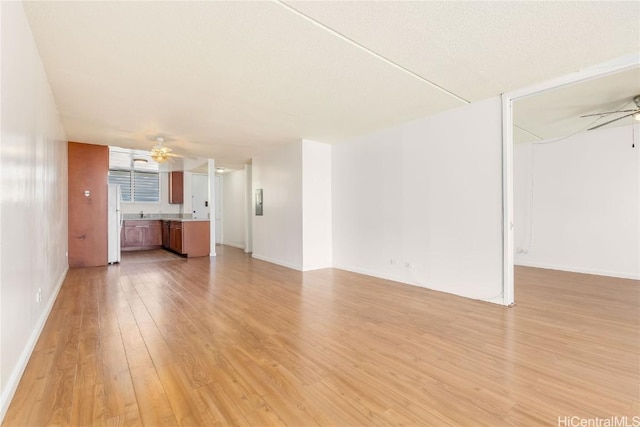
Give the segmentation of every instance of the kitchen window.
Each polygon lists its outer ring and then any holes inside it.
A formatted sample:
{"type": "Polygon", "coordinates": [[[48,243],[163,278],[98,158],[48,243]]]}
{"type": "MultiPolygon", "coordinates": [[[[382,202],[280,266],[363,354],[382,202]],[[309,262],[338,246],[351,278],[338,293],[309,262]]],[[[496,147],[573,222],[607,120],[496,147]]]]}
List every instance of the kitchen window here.
{"type": "Polygon", "coordinates": [[[160,201],[159,167],[156,162],[152,161],[147,151],[133,150],[116,147],[109,147],[110,152],[109,159],[109,171],[108,182],[111,184],[118,184],[121,188],[122,202],[146,203],[156,203],[160,201]]]}

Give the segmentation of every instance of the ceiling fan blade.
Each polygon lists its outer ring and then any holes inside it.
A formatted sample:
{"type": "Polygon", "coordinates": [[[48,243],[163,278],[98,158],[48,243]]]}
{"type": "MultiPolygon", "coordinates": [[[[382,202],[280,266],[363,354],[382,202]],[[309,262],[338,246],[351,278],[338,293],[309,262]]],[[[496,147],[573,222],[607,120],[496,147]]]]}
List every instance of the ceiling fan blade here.
{"type": "Polygon", "coordinates": [[[632,116],[640,111],[640,110],[633,110],[635,111],[631,113],[606,122],[590,128],[586,130],[592,130],[597,129],[606,125],[622,119],[628,117],[632,116]]]}
{"type": "Polygon", "coordinates": [[[609,112],[603,112],[591,114],[588,114],[579,116],[580,118],[597,116],[613,114],[617,113],[632,112],[637,111],[637,109],[634,109],[630,110],[621,110],[609,112]]]}

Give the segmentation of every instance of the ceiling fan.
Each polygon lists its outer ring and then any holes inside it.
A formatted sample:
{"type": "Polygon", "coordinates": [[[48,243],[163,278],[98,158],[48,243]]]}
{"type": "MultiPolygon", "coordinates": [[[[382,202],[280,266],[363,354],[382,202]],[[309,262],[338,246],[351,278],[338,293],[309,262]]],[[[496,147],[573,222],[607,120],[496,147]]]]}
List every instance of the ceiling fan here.
{"type": "Polygon", "coordinates": [[[633,99],[633,101],[636,105],[635,109],[620,110],[616,111],[595,113],[580,116],[580,118],[589,117],[600,116],[600,118],[613,114],[624,113],[629,113],[608,121],[589,128],[586,130],[593,130],[599,128],[627,117],[634,116],[635,119],[640,121],[640,95],[636,95],[633,99]]]}
{"type": "Polygon", "coordinates": [[[157,144],[150,149],[150,157],[158,163],[162,163],[168,160],[173,157],[184,157],[174,153],[172,153],[172,149],[163,145],[165,139],[162,137],[155,137],[157,144]]]}

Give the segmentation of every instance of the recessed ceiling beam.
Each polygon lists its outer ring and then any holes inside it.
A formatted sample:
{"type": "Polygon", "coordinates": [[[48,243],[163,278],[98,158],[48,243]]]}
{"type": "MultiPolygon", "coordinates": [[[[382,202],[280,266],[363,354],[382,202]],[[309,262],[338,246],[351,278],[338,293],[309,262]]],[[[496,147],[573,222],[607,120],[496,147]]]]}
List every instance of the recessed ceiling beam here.
{"type": "Polygon", "coordinates": [[[369,54],[395,68],[415,78],[448,95],[466,104],[470,104],[470,101],[452,92],[405,67],[395,62],[366,47],[352,39],[326,25],[307,15],[280,0],[272,0],[276,3],[289,11],[338,38],[363,51],[369,54]]]}

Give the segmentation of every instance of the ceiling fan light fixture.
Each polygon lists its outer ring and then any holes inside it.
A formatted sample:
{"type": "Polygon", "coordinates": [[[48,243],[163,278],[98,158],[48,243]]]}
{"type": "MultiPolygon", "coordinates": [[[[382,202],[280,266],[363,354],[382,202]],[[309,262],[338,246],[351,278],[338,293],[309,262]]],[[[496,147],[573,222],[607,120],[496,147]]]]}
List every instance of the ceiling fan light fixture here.
{"type": "Polygon", "coordinates": [[[152,154],[151,157],[154,161],[158,163],[162,163],[168,160],[168,156],[159,154],[152,154]]]}
{"type": "Polygon", "coordinates": [[[637,113],[633,115],[635,116],[633,116],[636,121],[640,121],[640,112],[637,113]]]}

